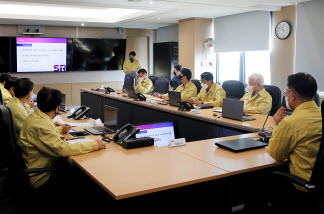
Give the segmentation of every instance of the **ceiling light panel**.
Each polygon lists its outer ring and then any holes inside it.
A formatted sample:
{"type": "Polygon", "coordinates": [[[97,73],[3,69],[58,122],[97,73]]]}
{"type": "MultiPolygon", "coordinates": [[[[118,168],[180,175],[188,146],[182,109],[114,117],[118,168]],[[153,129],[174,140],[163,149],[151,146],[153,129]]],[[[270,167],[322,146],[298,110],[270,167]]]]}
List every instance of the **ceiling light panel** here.
{"type": "Polygon", "coordinates": [[[0,2],[0,18],[13,19],[45,20],[62,21],[94,22],[110,23],[114,23],[150,14],[156,12],[151,10],[133,9],[120,8],[90,7],[85,7],[66,5],[42,4],[24,3],[20,3],[0,2]]]}

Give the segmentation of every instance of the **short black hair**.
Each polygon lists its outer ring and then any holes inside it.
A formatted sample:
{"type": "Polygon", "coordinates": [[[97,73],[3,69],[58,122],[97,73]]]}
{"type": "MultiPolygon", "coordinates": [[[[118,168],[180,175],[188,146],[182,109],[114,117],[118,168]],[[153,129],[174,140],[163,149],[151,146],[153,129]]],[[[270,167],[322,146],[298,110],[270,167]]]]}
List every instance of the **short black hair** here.
{"type": "Polygon", "coordinates": [[[50,112],[56,109],[62,103],[62,99],[63,95],[59,90],[51,88],[44,87],[38,92],[37,97],[37,107],[43,112],[50,112]]]}
{"type": "Polygon", "coordinates": [[[4,87],[8,90],[10,90],[13,86],[14,88],[17,81],[19,78],[15,77],[10,77],[6,82],[4,87]]]}
{"type": "Polygon", "coordinates": [[[129,54],[129,57],[131,55],[136,56],[136,55],[135,51],[131,51],[129,54]]]}
{"type": "Polygon", "coordinates": [[[316,95],[317,91],[317,83],[315,79],[309,74],[305,73],[298,73],[296,74],[295,74],[288,76],[287,83],[288,81],[287,86],[292,89],[300,96],[304,98],[310,99],[314,99],[316,95]]]}
{"type": "Polygon", "coordinates": [[[186,68],[182,68],[181,70],[181,74],[184,76],[186,76],[189,81],[190,81],[192,77],[192,73],[190,69],[186,68]]]}
{"type": "Polygon", "coordinates": [[[2,83],[6,81],[10,78],[11,78],[11,75],[7,74],[1,74],[0,77],[0,83],[2,83]]]}
{"type": "Polygon", "coordinates": [[[181,71],[182,67],[181,65],[175,65],[174,67],[177,71],[181,71]]]}
{"type": "Polygon", "coordinates": [[[211,80],[213,83],[213,74],[209,72],[205,72],[201,74],[201,79],[203,79],[209,81],[211,80]]]}
{"type": "Polygon", "coordinates": [[[143,74],[147,74],[147,71],[146,70],[142,68],[143,69],[138,70],[138,74],[143,73],[143,74]]]}
{"type": "Polygon", "coordinates": [[[29,78],[22,78],[18,80],[17,80],[14,88],[14,92],[16,97],[19,98],[23,98],[25,97],[33,90],[34,84],[29,78]]]}

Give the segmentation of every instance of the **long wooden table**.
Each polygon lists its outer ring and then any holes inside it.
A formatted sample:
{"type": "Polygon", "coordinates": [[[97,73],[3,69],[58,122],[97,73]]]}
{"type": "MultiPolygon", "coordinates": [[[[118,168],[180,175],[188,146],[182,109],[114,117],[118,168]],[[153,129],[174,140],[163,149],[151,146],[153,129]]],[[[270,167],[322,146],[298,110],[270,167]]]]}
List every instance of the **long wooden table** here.
{"type": "MultiPolygon", "coordinates": [[[[207,181],[215,180],[232,176],[237,174],[249,172],[277,166],[283,164],[276,161],[269,156],[265,148],[239,153],[233,153],[217,147],[214,142],[225,141],[240,138],[256,138],[256,133],[193,142],[181,147],[150,147],[127,150],[112,142],[107,144],[107,148],[99,151],[81,155],[71,156],[70,159],[96,182],[116,200],[157,192],[178,187],[182,187],[207,181]]],[[[71,122],[93,122],[93,119],[89,120],[82,120],[76,121],[65,117],[69,114],[65,114],[61,116],[64,121],[71,122]]],[[[102,137],[90,135],[86,138],[99,139],[102,137]]],[[[77,130],[83,130],[83,127],[73,127],[77,130]]],[[[66,138],[72,138],[67,133],[66,138]]]]}
{"type": "MultiPolygon", "coordinates": [[[[119,127],[128,123],[135,125],[149,124],[150,123],[171,121],[175,123],[175,129],[177,137],[181,138],[184,137],[188,142],[193,141],[238,135],[260,131],[266,119],[266,115],[258,115],[260,114],[251,115],[257,120],[242,122],[221,117],[221,113],[215,113],[218,115],[214,117],[215,111],[213,110],[221,108],[203,109],[201,114],[196,114],[186,111],[178,111],[177,107],[155,103],[151,103],[140,101],[135,101],[131,98],[123,97],[123,94],[112,95],[101,92],[94,91],[90,89],[81,89],[81,99],[82,105],[85,105],[91,108],[90,115],[93,118],[99,118],[104,119],[104,105],[112,106],[119,109],[118,121],[120,122],[119,127]]],[[[272,117],[268,118],[265,128],[270,128],[274,127],[274,123],[272,117]]],[[[147,96],[148,100],[154,98],[151,96],[147,96]]]]}

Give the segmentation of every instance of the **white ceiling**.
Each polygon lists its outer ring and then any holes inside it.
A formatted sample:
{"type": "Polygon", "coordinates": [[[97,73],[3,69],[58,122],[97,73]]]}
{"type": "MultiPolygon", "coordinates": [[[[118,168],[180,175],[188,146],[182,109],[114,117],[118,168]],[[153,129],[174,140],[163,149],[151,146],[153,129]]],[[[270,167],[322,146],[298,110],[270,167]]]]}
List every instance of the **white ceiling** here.
{"type": "MultiPolygon", "coordinates": [[[[138,16],[134,18],[127,18],[124,20],[112,24],[101,20],[93,20],[90,22],[84,22],[85,26],[100,27],[116,27],[153,29],[178,23],[179,20],[193,17],[212,18],[258,10],[264,10],[268,11],[279,10],[283,6],[291,5],[310,0],[164,0],[153,2],[149,2],[149,0],[143,0],[147,2],[128,2],[128,0],[42,0],[10,0],[10,3],[30,3],[59,5],[86,8],[90,9],[97,8],[121,8],[132,9],[149,10],[154,12],[144,15],[138,14],[138,16]]],[[[37,16],[37,14],[31,14],[34,16],[19,16],[15,14],[0,14],[0,23],[5,24],[59,25],[70,26],[80,26],[82,21],[64,21],[64,14],[60,15],[58,10],[59,18],[49,18],[37,16]]],[[[84,20],[88,20],[86,16],[84,20]]]]}

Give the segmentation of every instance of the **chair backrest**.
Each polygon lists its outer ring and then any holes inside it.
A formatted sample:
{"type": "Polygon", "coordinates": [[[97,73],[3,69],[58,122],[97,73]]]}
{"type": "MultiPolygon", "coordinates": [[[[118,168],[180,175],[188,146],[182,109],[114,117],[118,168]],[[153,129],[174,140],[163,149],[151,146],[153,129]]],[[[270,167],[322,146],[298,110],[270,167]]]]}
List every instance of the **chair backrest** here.
{"type": "Polygon", "coordinates": [[[0,105],[0,140],[1,138],[0,145],[0,162],[4,163],[8,167],[9,171],[9,175],[11,179],[11,182],[15,184],[15,189],[19,190],[19,188],[25,188],[29,187],[29,178],[27,174],[23,171],[26,167],[22,155],[21,150],[17,142],[13,125],[12,116],[9,108],[3,105],[0,105]]]}
{"type": "Polygon", "coordinates": [[[277,86],[269,85],[264,85],[265,90],[271,95],[272,99],[272,107],[270,111],[270,116],[273,116],[278,110],[281,106],[281,91],[277,86]]]}
{"type": "Polygon", "coordinates": [[[322,122],[322,136],[320,148],[318,153],[317,156],[310,181],[310,182],[316,186],[317,190],[324,190],[324,142],[323,136],[324,118],[324,101],[323,101],[321,106],[322,122]]]}
{"type": "Polygon", "coordinates": [[[245,89],[244,84],[240,81],[232,80],[228,80],[223,83],[222,86],[226,93],[226,98],[230,98],[239,99],[243,97],[245,93],[245,89]]]}
{"type": "Polygon", "coordinates": [[[130,74],[126,74],[128,75],[125,75],[124,82],[123,90],[124,88],[125,90],[126,86],[135,86],[135,76],[130,74]]]}
{"type": "Polygon", "coordinates": [[[157,79],[157,77],[153,76],[149,76],[149,78],[153,83],[154,86],[157,79]]]}
{"type": "MultiPolygon", "coordinates": [[[[4,105],[2,94],[1,89],[0,92],[0,105],[4,105]]],[[[1,84],[1,83],[0,82],[0,84],[1,84]]]]}
{"type": "Polygon", "coordinates": [[[197,94],[199,94],[202,87],[201,88],[201,84],[199,80],[192,79],[191,82],[193,82],[197,88],[197,94]]]}
{"type": "Polygon", "coordinates": [[[154,89],[153,93],[157,93],[164,94],[168,92],[169,90],[169,80],[168,80],[164,78],[158,78],[155,83],[154,88],[154,89]]]}

